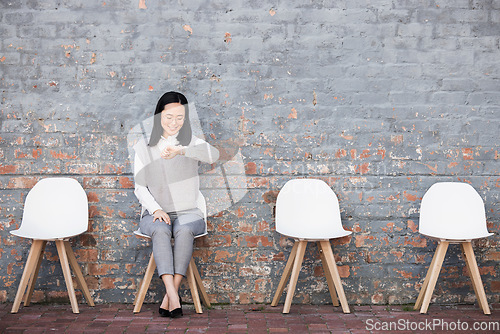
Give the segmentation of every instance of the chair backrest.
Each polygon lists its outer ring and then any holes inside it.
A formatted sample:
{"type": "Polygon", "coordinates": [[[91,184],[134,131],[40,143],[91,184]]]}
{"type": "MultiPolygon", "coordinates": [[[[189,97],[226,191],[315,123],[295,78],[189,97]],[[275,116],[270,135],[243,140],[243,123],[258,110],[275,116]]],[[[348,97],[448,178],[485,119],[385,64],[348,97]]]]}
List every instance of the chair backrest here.
{"type": "Polygon", "coordinates": [[[295,179],[287,182],[278,194],[276,205],[276,231],[281,234],[291,237],[302,239],[307,239],[322,240],[342,237],[351,234],[342,227],[339,205],[337,196],[324,181],[316,179],[295,179]]]}
{"type": "Polygon", "coordinates": [[[26,197],[21,225],[19,229],[11,232],[13,234],[22,237],[34,239],[49,240],[59,239],[72,237],[88,231],[88,205],[87,196],[84,190],[78,181],[72,178],[61,177],[59,178],[46,178],[41,180],[31,189],[26,197]]]}
{"type": "Polygon", "coordinates": [[[204,195],[203,195],[200,190],[197,200],[197,206],[202,212],[204,216],[205,226],[204,233],[201,234],[194,237],[196,238],[207,235],[208,234],[207,227],[207,212],[206,201],[204,195]]]}
{"type": "Polygon", "coordinates": [[[423,196],[420,209],[419,230],[420,233],[435,238],[457,240],[465,240],[486,237],[493,234],[487,231],[485,211],[483,200],[473,187],[466,183],[456,182],[439,182],[431,186],[423,196]]]}

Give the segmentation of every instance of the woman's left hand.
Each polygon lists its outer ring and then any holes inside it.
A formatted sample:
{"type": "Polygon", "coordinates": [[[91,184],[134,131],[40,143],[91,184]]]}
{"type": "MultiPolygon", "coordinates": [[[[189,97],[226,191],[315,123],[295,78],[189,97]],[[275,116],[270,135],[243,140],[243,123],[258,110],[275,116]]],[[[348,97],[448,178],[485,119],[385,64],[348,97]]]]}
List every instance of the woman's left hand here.
{"type": "Polygon", "coordinates": [[[167,146],[161,153],[161,157],[164,159],[171,159],[178,155],[183,155],[184,153],[184,148],[181,146],[167,146]]]}

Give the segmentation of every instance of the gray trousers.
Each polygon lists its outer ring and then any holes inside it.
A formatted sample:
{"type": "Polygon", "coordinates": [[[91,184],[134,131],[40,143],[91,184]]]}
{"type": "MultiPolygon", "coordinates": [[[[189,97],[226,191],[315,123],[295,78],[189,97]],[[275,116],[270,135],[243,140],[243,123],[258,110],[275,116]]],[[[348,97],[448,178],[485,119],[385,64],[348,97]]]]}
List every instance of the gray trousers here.
{"type": "Polygon", "coordinates": [[[153,252],[159,276],[166,274],[172,275],[177,274],[185,275],[192,256],[193,249],[194,237],[205,232],[205,223],[203,218],[196,214],[190,213],[183,214],[181,213],[168,213],[171,221],[171,225],[159,220],[153,221],[153,216],[146,211],[140,221],[140,232],[151,237],[153,246],[153,252]],[[172,236],[174,239],[174,244],[172,248],[172,236]]]}

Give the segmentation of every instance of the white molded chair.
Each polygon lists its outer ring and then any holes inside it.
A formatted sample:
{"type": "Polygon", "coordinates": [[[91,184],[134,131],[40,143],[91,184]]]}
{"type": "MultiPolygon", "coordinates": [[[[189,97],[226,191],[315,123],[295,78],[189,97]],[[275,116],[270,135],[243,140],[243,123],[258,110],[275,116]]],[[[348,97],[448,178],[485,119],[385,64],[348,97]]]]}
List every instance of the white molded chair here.
{"type": "MultiPolygon", "coordinates": [[[[200,300],[200,292],[201,294],[201,300],[207,308],[211,308],[210,302],[194,260],[195,259],[191,258],[186,274],[186,278],[187,278],[196,312],[197,313],[203,313],[200,300]]],[[[148,289],[155,271],[156,265],[153,253],[151,253],[150,259],[143,279],[135,298],[134,303],[134,308],[133,312],[136,313],[140,312],[148,289]]],[[[205,229],[204,233],[196,236],[194,239],[207,235],[207,212],[205,199],[202,193],[200,192],[198,197],[197,204],[198,208],[204,213],[205,229]]],[[[148,235],[142,234],[139,229],[133,233],[138,237],[148,240],[152,239],[148,235]]]]}
{"type": "Polygon", "coordinates": [[[335,306],[339,305],[335,291],[336,289],[344,313],[350,313],[329,239],[345,237],[353,232],[343,230],[338,200],[336,195],[325,182],[317,179],[295,179],[287,182],[278,194],[276,205],[276,231],[281,234],[296,239],[271,305],[276,307],[283,292],[287,280],[291,276],[283,311],[283,313],[289,313],[298,277],[308,242],[317,242],[332,301],[335,306]]]}
{"type": "Polygon", "coordinates": [[[46,178],[41,180],[31,189],[26,197],[22,221],[20,228],[9,233],[20,237],[33,239],[31,247],[17,292],[11,312],[17,313],[24,295],[24,306],[28,306],[31,300],[46,244],[50,241],[55,241],[72,308],[73,313],[79,313],[78,307],[69,265],[70,264],[89,306],[95,306],[68,239],[86,232],[88,228],[88,206],[87,195],[77,180],[71,178],[61,177],[59,178],[46,178]]]}
{"type": "Polygon", "coordinates": [[[469,184],[457,182],[439,182],[430,187],[422,199],[420,211],[419,233],[438,240],[438,245],[416,302],[414,309],[420,309],[420,313],[427,313],[428,308],[442,265],[449,244],[460,244],[465,261],[479,305],[485,314],[491,314],[487,301],[476,260],[473,251],[471,240],[493,235],[487,231],[484,203],[479,194],[469,184]]]}

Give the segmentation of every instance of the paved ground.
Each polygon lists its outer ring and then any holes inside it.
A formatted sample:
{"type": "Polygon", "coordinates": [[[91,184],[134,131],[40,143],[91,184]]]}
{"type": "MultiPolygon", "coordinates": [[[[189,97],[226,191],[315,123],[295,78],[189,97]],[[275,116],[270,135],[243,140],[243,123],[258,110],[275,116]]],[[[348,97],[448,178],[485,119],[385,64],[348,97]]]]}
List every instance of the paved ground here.
{"type": "Polygon", "coordinates": [[[448,306],[431,304],[428,315],[422,315],[412,310],[410,306],[351,306],[352,314],[342,314],[341,309],[328,305],[292,305],[290,314],[281,314],[282,305],[273,308],[268,305],[233,305],[215,306],[210,310],[205,310],[203,314],[196,314],[192,305],[185,305],[185,317],[177,319],[162,318],[157,315],[158,305],[145,304],[141,313],[134,315],[130,304],[106,304],[90,307],[80,303],[80,314],[72,314],[70,305],[33,305],[23,308],[16,314],[10,314],[11,304],[0,304],[0,333],[52,333],[56,332],[79,333],[215,333],[369,333],[389,333],[441,332],[448,326],[449,333],[500,333],[500,305],[491,305],[492,312],[491,316],[485,316],[476,305],[457,305],[448,306]],[[489,330],[474,330],[473,326],[476,321],[476,326],[498,326],[489,330]]]}

